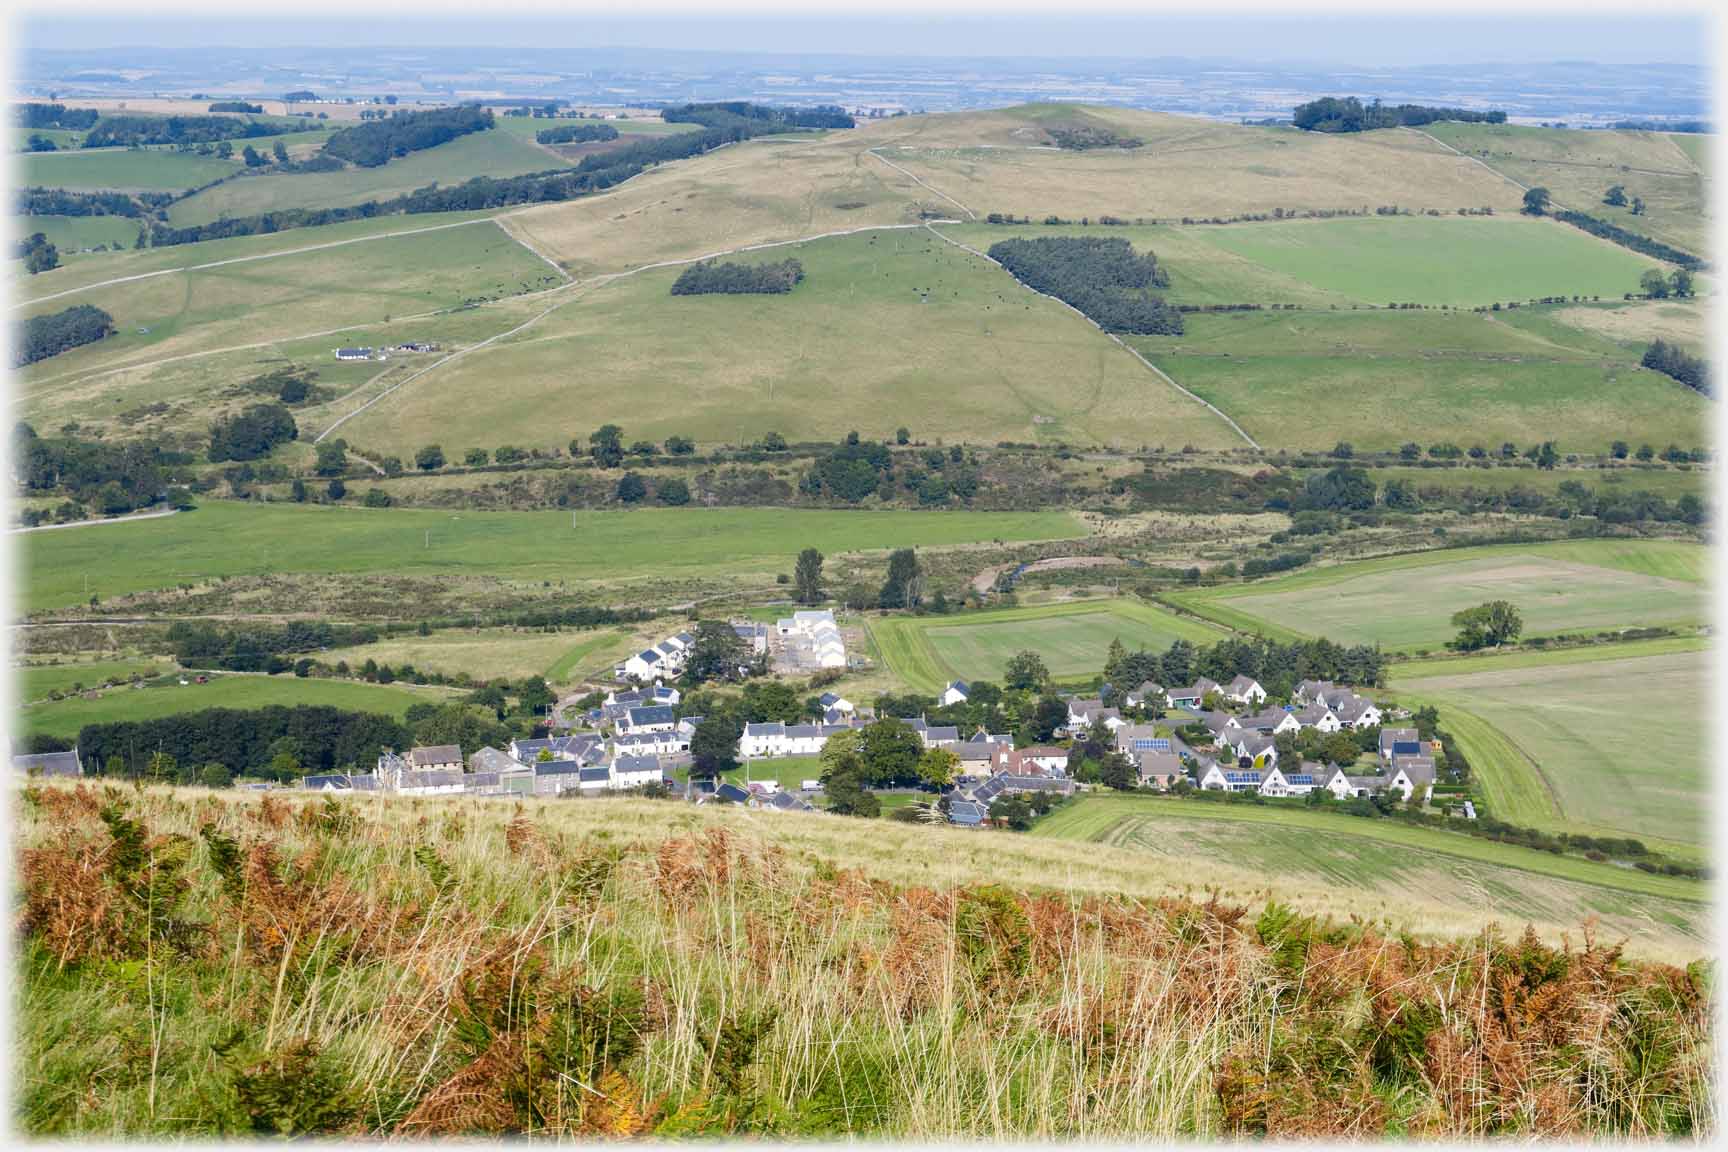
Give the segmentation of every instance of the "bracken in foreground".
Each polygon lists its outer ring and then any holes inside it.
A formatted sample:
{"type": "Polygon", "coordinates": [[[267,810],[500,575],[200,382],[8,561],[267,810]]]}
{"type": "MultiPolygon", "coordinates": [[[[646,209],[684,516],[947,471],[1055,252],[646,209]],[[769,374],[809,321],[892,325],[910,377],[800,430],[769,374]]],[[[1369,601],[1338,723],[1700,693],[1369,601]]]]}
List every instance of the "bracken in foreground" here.
{"type": "MultiPolygon", "coordinates": [[[[1714,1132],[1707,981],[1702,969],[1631,963],[1584,932],[1582,947],[1550,948],[1531,935],[1437,942],[1392,937],[1364,923],[1321,923],[1272,904],[1256,918],[1217,901],[1140,901],[996,887],[901,888],[786,851],[722,818],[652,842],[568,831],[569,801],[509,809],[449,802],[248,799],[203,792],[29,785],[22,788],[18,1109],[26,1133],[112,1137],[205,1134],[680,1136],[739,1135],[947,1138],[1677,1136],[1706,1139],[1714,1132]]],[[[584,810],[627,812],[632,801],[579,801],[584,810]]]]}

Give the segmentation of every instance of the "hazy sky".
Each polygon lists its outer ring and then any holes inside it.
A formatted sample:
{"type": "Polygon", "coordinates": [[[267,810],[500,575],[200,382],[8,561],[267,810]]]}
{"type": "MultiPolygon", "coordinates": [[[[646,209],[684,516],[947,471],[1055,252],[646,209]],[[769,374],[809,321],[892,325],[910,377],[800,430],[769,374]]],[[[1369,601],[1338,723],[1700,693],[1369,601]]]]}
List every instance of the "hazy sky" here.
{"type": "Polygon", "coordinates": [[[1494,61],[1596,60],[1600,61],[1704,63],[1710,48],[1705,22],[1700,16],[1660,11],[1624,16],[1581,12],[1498,17],[1480,14],[1393,16],[1348,11],[1297,18],[1239,12],[1223,18],[1168,15],[1085,14],[1083,4],[1062,17],[1017,14],[989,19],[978,15],[770,16],[658,15],[627,17],[577,15],[565,18],[500,10],[484,19],[420,15],[407,19],[388,14],[355,18],[319,10],[287,19],[264,17],[248,20],[221,15],[26,17],[22,28],[24,47],[62,48],[167,45],[326,44],[338,39],[359,46],[621,46],[782,53],[846,53],[875,55],[1217,57],[1262,61],[1391,66],[1494,61]]]}

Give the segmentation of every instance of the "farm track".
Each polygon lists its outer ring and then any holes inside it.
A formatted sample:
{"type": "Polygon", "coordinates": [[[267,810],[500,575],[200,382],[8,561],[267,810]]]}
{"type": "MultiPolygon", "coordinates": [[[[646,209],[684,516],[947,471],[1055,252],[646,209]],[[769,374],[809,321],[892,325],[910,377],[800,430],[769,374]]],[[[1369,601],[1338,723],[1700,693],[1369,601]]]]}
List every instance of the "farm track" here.
{"type": "MultiPolygon", "coordinates": [[[[833,231],[785,240],[756,243],[690,257],[655,262],[614,273],[609,273],[583,280],[573,280],[559,287],[528,295],[549,295],[584,288],[597,288],[647,271],[688,265],[739,253],[763,250],[870,232],[917,229],[924,225],[904,224],[900,225],[876,225],[833,231]]],[[[319,443],[339,427],[409,384],[452,361],[524,331],[566,305],[582,298],[579,293],[558,301],[517,326],[450,354],[386,389],[367,403],[341,417],[322,431],[312,442],[319,443]]],[[[529,297],[517,296],[508,299],[519,300],[529,297]]]]}
{"type": "Polygon", "coordinates": [[[16,534],[98,526],[162,518],[175,515],[179,509],[168,509],[149,513],[133,514],[116,517],[76,521],[70,523],[11,528],[11,533],[16,534]]]}
{"type": "Polygon", "coordinates": [[[911,179],[917,184],[959,208],[967,214],[968,218],[975,221],[978,217],[972,209],[953,197],[929,184],[913,173],[881,155],[877,148],[871,148],[864,151],[890,168],[911,179]]]}
{"type": "Polygon", "coordinates": [[[35,297],[12,305],[15,310],[101,288],[166,276],[314,252],[361,243],[440,231],[490,222],[490,217],[476,219],[329,242],[277,252],[265,253],[167,269],[114,278],[47,295],[35,297]]]}
{"type": "MultiPolygon", "coordinates": [[[[1262,446],[1228,415],[1203,398],[1185,388],[1115,334],[1108,331],[1077,308],[1058,298],[1035,290],[1014,277],[1014,282],[1027,290],[1051,300],[1079,316],[1141,363],[1145,368],[1173,389],[1209,410],[1234,431],[1251,447],[1257,451],[1263,451],[1262,446]]],[[[1006,269],[997,261],[986,253],[945,235],[933,226],[933,222],[924,225],[931,233],[946,242],[989,262],[1006,273],[1006,269]]]]}

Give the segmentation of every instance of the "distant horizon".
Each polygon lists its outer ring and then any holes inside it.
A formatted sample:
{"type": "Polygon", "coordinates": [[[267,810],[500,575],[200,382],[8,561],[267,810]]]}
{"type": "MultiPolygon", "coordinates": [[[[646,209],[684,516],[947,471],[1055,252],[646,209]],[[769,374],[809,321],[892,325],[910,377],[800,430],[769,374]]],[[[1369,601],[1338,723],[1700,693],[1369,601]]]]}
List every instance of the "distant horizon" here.
{"type": "Polygon", "coordinates": [[[1075,14],[1064,19],[1010,15],[991,20],[947,14],[819,17],[668,15],[629,18],[502,13],[484,20],[425,15],[406,25],[385,15],[189,16],[170,13],[145,21],[122,14],[104,17],[24,16],[15,26],[20,54],[167,50],[250,53],[465,49],[481,53],[528,49],[541,55],[562,41],[572,54],[603,52],[932,60],[1152,61],[1173,59],[1337,68],[1422,69],[1474,64],[1537,66],[1588,63],[1709,68],[1709,19],[1700,13],[1663,12],[1628,18],[1584,13],[1571,16],[1387,15],[1324,11],[1307,19],[1241,13],[1225,18],[1075,14]],[[320,37],[303,41],[311,24],[320,37]]]}

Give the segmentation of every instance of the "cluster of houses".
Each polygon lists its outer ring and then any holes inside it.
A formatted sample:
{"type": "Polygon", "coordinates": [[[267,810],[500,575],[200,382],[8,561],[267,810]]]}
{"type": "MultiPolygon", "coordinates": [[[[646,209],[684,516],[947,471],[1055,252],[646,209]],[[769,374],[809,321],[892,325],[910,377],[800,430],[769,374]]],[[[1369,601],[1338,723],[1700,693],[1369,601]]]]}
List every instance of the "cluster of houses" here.
{"type": "Polygon", "coordinates": [[[798,610],[791,617],[778,619],[775,630],[779,645],[778,662],[783,671],[805,672],[823,669],[843,669],[848,665],[843,637],[831,610],[798,610]]]}
{"type": "Polygon", "coordinates": [[[347,347],[334,350],[335,359],[343,362],[360,361],[387,361],[390,354],[425,353],[437,351],[436,343],[411,341],[379,349],[368,347],[347,347]]]}

